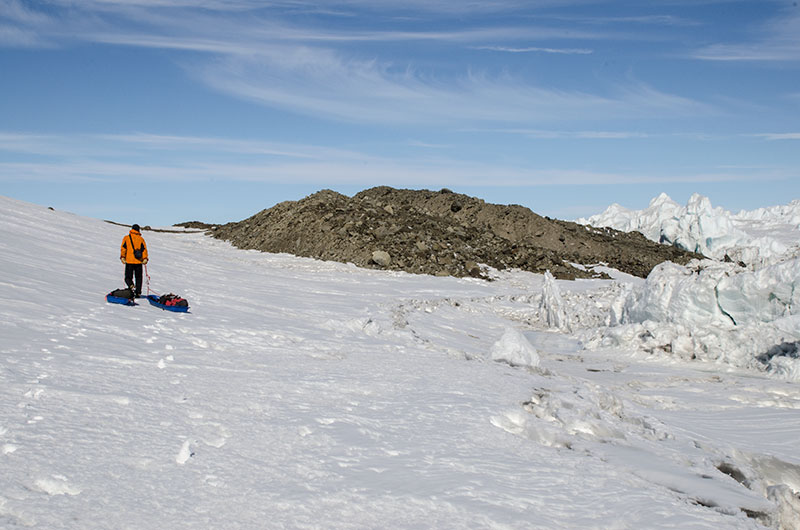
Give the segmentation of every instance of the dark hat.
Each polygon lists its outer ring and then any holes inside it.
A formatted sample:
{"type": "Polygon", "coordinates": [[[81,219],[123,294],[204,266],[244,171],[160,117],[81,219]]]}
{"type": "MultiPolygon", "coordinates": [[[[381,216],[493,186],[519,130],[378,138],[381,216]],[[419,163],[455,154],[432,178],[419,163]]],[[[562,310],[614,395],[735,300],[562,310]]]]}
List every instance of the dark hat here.
{"type": "Polygon", "coordinates": [[[132,229],[136,231],[140,231],[140,226],[137,224],[133,224],[132,227],[132,229]]]}

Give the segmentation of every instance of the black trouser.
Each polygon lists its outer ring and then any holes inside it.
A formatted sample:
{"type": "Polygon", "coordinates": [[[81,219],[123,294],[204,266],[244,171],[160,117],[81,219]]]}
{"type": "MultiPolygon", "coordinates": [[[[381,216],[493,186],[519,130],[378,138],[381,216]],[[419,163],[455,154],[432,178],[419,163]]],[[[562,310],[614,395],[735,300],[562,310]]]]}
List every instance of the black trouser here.
{"type": "Polygon", "coordinates": [[[125,284],[133,289],[133,280],[135,274],[135,293],[137,296],[142,294],[142,278],[143,264],[125,264],[125,284]]]}

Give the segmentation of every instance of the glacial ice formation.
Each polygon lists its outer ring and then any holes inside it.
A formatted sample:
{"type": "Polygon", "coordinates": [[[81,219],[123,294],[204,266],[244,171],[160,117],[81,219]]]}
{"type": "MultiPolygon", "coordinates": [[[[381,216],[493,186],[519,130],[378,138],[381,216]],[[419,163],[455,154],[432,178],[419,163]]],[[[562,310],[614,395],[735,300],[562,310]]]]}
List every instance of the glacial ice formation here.
{"type": "Polygon", "coordinates": [[[663,193],[651,201],[648,207],[642,210],[631,210],[614,203],[603,212],[587,219],[577,219],[579,223],[612,228],[624,231],[639,231],[649,239],[700,253],[709,258],[739,262],[755,267],[766,266],[796,255],[798,251],[797,241],[800,234],[800,201],[794,201],[786,205],[741,212],[734,214],[719,207],[712,207],[710,199],[698,194],[693,194],[684,208],[663,193]]]}

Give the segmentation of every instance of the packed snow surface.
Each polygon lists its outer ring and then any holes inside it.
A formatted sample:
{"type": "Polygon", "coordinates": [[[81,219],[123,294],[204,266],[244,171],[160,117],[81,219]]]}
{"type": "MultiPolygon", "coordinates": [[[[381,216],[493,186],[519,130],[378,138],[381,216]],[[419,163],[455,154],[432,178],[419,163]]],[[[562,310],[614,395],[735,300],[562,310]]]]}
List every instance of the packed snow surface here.
{"type": "Polygon", "coordinates": [[[610,271],[615,280],[565,282],[521,272],[497,273],[493,282],[364,270],[346,265],[238,249],[198,233],[144,233],[152,259],[148,267],[153,291],[180,293],[190,301],[190,313],[169,313],[142,302],[132,308],[105,303],[104,294],[123,284],[117,253],[125,228],[0,197],[0,527],[99,529],[116,528],[800,528],[800,390],[792,363],[797,360],[796,263],[790,261],[755,272],[716,262],[697,262],[687,268],[664,264],[645,281],[610,271]]]}
{"type": "Polygon", "coordinates": [[[796,200],[787,205],[744,211],[734,214],[719,207],[713,208],[708,198],[698,194],[692,195],[686,206],[682,207],[663,193],[651,201],[645,210],[630,210],[617,204],[612,205],[602,213],[586,219],[578,219],[579,223],[600,227],[608,227],[623,231],[638,231],[653,241],[675,245],[686,250],[697,252],[705,256],[721,260],[725,258],[752,266],[760,266],[774,263],[797,254],[800,235],[800,200],[796,200]]]}

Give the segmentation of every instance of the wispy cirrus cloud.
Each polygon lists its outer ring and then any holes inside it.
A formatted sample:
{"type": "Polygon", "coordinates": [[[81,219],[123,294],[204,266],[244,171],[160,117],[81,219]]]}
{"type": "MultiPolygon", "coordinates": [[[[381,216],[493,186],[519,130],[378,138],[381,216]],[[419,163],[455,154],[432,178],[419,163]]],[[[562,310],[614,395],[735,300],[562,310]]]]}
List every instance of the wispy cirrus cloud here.
{"type": "Polygon", "coordinates": [[[8,25],[0,24],[0,46],[31,48],[44,47],[50,44],[41,38],[36,32],[8,25]]]}
{"type": "MultiPolygon", "coordinates": [[[[186,14],[180,20],[173,16],[148,14],[144,15],[153,26],[149,32],[133,32],[126,29],[110,31],[87,31],[74,37],[80,40],[137,47],[152,47],[218,53],[256,53],[272,45],[282,45],[297,44],[309,46],[354,43],[409,43],[417,41],[435,41],[443,43],[460,44],[470,49],[515,48],[486,44],[478,45],[474,43],[486,42],[531,40],[591,40],[612,38],[610,33],[557,27],[508,25],[481,27],[467,27],[454,30],[411,30],[389,29],[374,31],[351,29],[346,30],[316,27],[301,27],[265,17],[256,17],[244,22],[237,20],[216,20],[206,15],[186,14]]],[[[576,48],[576,53],[583,53],[586,49],[576,48]]]]}
{"type": "Polygon", "coordinates": [[[54,21],[46,14],[33,10],[18,0],[0,0],[0,46],[31,48],[39,48],[53,45],[46,36],[47,31],[41,31],[41,28],[53,26],[54,21]]]}
{"type": "Polygon", "coordinates": [[[800,61],[800,11],[795,7],[792,11],[784,11],[782,17],[774,19],[760,26],[751,42],[739,43],[718,43],[697,50],[692,54],[694,58],[705,60],[720,61],[750,61],[761,62],[800,61]]]}
{"type": "MultiPolygon", "coordinates": [[[[319,1],[307,0],[82,0],[82,5],[96,9],[113,9],[127,7],[160,8],[181,8],[188,7],[220,12],[244,11],[268,8],[303,13],[345,14],[352,11],[428,12],[468,14],[514,11],[523,8],[530,8],[530,3],[523,0],[498,0],[491,2],[448,0],[383,0],[379,3],[372,0],[331,0],[321,5],[319,1]]],[[[597,0],[538,0],[536,7],[541,8],[590,3],[597,0]]],[[[56,3],[69,4],[71,0],[50,0],[56,3]]]]}
{"type": "Polygon", "coordinates": [[[589,25],[607,25],[611,24],[632,25],[660,26],[669,27],[690,27],[702,25],[699,21],[689,18],[665,14],[657,14],[653,15],[610,16],[600,15],[591,17],[585,16],[566,16],[550,15],[549,18],[564,21],[589,25]]]}
{"type": "Polygon", "coordinates": [[[187,152],[212,153],[216,155],[254,155],[265,157],[305,160],[331,160],[344,159],[363,162],[368,156],[355,151],[314,145],[256,140],[233,139],[218,137],[184,136],[140,133],[130,134],[72,134],[68,135],[20,133],[0,131],[0,152],[33,155],[50,158],[55,157],[71,158],[80,157],[97,158],[118,157],[123,154],[128,158],[138,157],[149,158],[155,151],[179,156],[187,152]]]}
{"type": "Polygon", "coordinates": [[[366,187],[374,185],[377,179],[380,184],[401,187],[484,186],[489,182],[496,187],[530,187],[559,185],[570,186],[593,185],[755,182],[786,179],[795,176],[791,172],[780,169],[703,172],[688,172],[664,174],[642,172],[634,174],[564,168],[540,169],[494,164],[470,163],[454,160],[437,163],[416,163],[406,160],[376,160],[369,164],[342,161],[259,164],[208,162],[199,161],[191,165],[180,165],[85,159],[76,159],[62,162],[0,162],[0,182],[83,183],[117,182],[175,182],[198,183],[206,181],[313,184],[326,187],[351,186],[366,187]]]}
{"type": "Polygon", "coordinates": [[[50,17],[43,12],[31,9],[29,6],[19,0],[2,0],[0,3],[0,17],[10,21],[29,24],[39,24],[51,21],[50,17]]]}
{"type": "Polygon", "coordinates": [[[554,54],[577,55],[585,55],[592,54],[594,50],[582,48],[554,48],[532,47],[517,47],[495,46],[477,46],[473,49],[512,53],[545,53],[554,54]]]}
{"type": "MultiPolygon", "coordinates": [[[[274,26],[258,27],[257,38],[214,38],[221,27],[218,23],[216,29],[201,37],[190,35],[95,34],[92,38],[102,42],[132,46],[185,50],[219,56],[191,72],[206,84],[222,92],[265,105],[328,118],[356,122],[455,122],[467,119],[510,121],[612,115],[632,117],[657,114],[667,108],[678,114],[705,112],[708,107],[685,98],[672,96],[642,85],[628,87],[606,96],[541,88],[508,74],[493,77],[484,72],[467,72],[459,77],[443,78],[421,72],[409,64],[399,66],[395,60],[364,59],[348,55],[336,48],[298,43],[319,41],[438,39],[454,42],[466,42],[477,39],[507,37],[508,30],[484,29],[459,32],[393,32],[340,34],[274,26]]],[[[550,53],[584,54],[592,51],[583,49],[528,48],[523,49],[494,47],[506,51],[544,50],[550,53]]],[[[548,31],[549,36],[560,35],[559,31],[548,31]]],[[[238,32],[239,36],[248,33],[246,28],[238,32]]]]}
{"type": "Polygon", "coordinates": [[[523,136],[534,139],[559,140],[621,140],[644,139],[686,139],[700,141],[718,141],[727,140],[737,136],[759,137],[764,135],[753,134],[743,135],[694,132],[669,132],[635,131],[583,130],[534,129],[522,128],[501,128],[483,129],[467,128],[464,132],[507,134],[523,136]]]}
{"type": "MultiPolygon", "coordinates": [[[[116,135],[41,135],[0,132],[1,149],[18,160],[0,162],[0,182],[86,183],[109,182],[198,182],[209,181],[283,183],[288,182],[314,184],[322,186],[371,186],[378,180],[384,184],[398,186],[481,186],[489,182],[496,186],[594,185],[699,182],[763,181],[790,178],[795,174],[780,167],[720,167],[713,171],[660,171],[655,168],[645,171],[593,171],[570,168],[566,160],[563,167],[539,168],[449,157],[404,156],[389,157],[316,145],[267,142],[244,139],[146,134],[116,135]]],[[[418,144],[414,146],[426,150],[432,146],[418,144]]]]}
{"type": "Polygon", "coordinates": [[[509,74],[494,76],[481,72],[468,72],[458,77],[441,78],[410,68],[398,69],[392,63],[346,59],[334,51],[307,47],[291,47],[281,50],[274,49],[255,57],[229,57],[207,64],[200,73],[204,82],[215,89],[263,104],[345,121],[368,123],[442,123],[457,124],[465,121],[508,122],[591,119],[634,119],[647,117],[707,114],[714,112],[712,107],[690,99],[666,93],[640,82],[618,87],[603,95],[571,90],[559,90],[540,87],[509,74]]]}
{"type": "MultiPolygon", "coordinates": [[[[374,3],[357,0],[344,0],[333,5],[338,9],[381,12],[382,30],[353,29],[346,24],[327,26],[318,20],[300,27],[283,19],[287,9],[306,9],[314,5],[303,1],[270,2],[207,0],[194,9],[196,3],[182,0],[88,0],[80,5],[69,3],[81,16],[69,15],[54,26],[50,18],[18,15],[21,27],[36,28],[36,34],[52,40],[95,43],[188,52],[174,59],[194,78],[224,94],[270,107],[315,117],[361,123],[457,123],[469,120],[518,123],[523,121],[621,118],[631,119],[702,114],[712,111],[709,106],[686,97],[670,94],[643,83],[581,91],[544,86],[525,75],[505,68],[475,67],[467,56],[458,63],[443,60],[438,64],[404,56],[398,43],[432,41],[451,51],[454,45],[462,50],[482,49],[516,54],[591,55],[589,47],[517,45],[521,42],[608,39],[608,33],[571,27],[510,23],[487,25],[474,19],[468,24],[443,24],[456,29],[410,30],[396,19],[403,2],[374,3]]],[[[519,9],[525,2],[472,3],[432,2],[427,9],[445,13],[460,4],[466,13],[487,10],[501,11],[519,9]]]]}
{"type": "Polygon", "coordinates": [[[516,128],[506,128],[504,129],[469,129],[466,131],[518,135],[534,139],[564,139],[568,140],[583,139],[598,139],[602,140],[609,139],[613,140],[616,139],[625,140],[629,139],[650,138],[654,136],[652,133],[631,131],[590,131],[588,130],[578,131],[516,128]]]}
{"type": "Polygon", "coordinates": [[[761,138],[772,141],[777,140],[800,140],[800,132],[795,133],[763,133],[751,135],[752,136],[761,138]]]}

